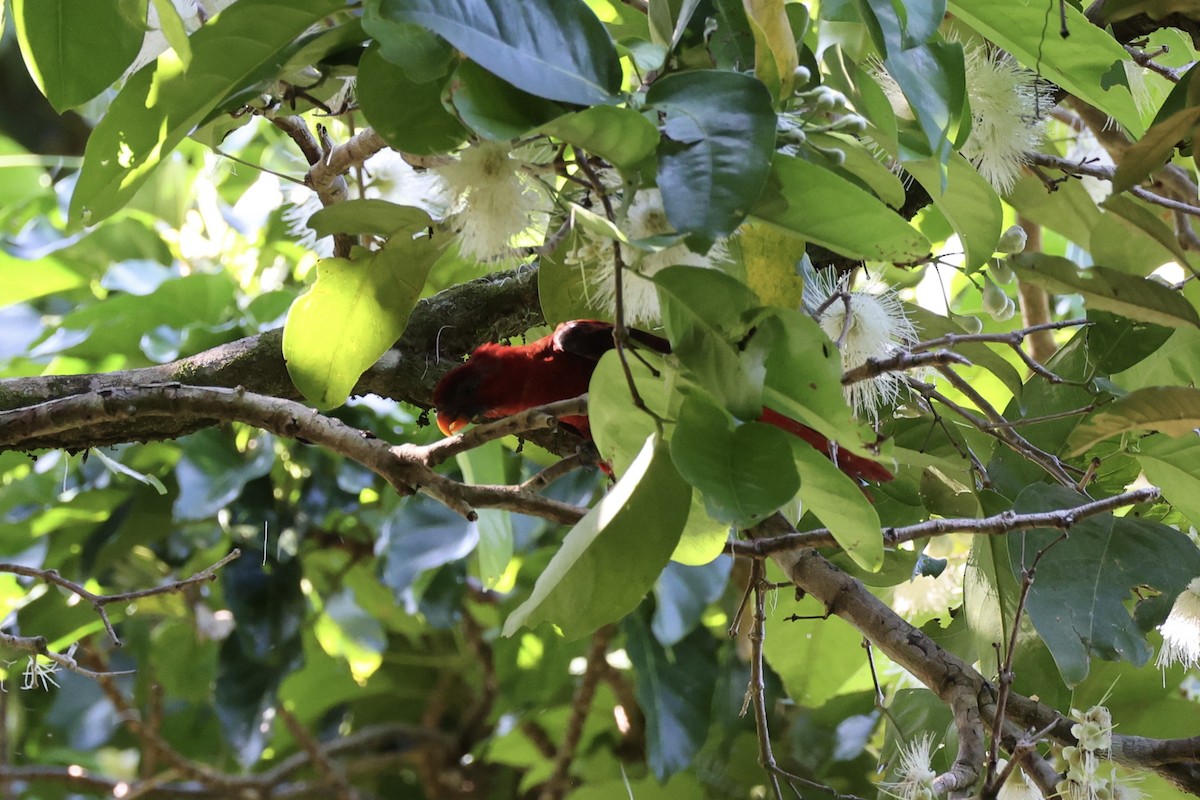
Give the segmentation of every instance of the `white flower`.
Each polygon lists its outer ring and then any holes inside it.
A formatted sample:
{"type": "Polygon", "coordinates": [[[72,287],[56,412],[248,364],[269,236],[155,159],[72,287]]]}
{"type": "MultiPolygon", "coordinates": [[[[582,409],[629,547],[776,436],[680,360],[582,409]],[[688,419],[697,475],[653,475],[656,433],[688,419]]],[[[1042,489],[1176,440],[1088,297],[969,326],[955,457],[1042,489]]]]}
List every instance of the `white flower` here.
{"type": "MultiPolygon", "coordinates": [[[[678,265],[713,268],[728,259],[728,251],[723,242],[718,242],[704,255],[693,252],[681,243],[652,252],[621,246],[622,259],[628,268],[623,275],[623,298],[625,322],[634,325],[658,322],[661,316],[656,286],[650,278],[667,266],[678,265]]],[[[589,284],[594,291],[589,304],[600,310],[615,314],[615,262],[611,240],[600,238],[580,228],[580,243],[568,258],[569,262],[578,264],[587,269],[589,284]]],[[[655,188],[639,190],[629,208],[622,230],[629,239],[635,241],[674,233],[666,214],[660,189],[655,188]]]]}
{"type": "MultiPolygon", "coordinates": [[[[915,326],[907,317],[895,293],[883,287],[874,287],[874,291],[848,291],[847,278],[837,279],[827,270],[807,280],[804,289],[804,305],[834,342],[840,342],[843,371],[847,371],[862,365],[870,359],[883,359],[901,352],[916,339],[915,326]],[[847,293],[848,302],[837,296],[841,293],[847,293]],[[847,305],[849,310],[849,320],[847,324],[847,305]]],[[[885,373],[875,377],[843,387],[845,398],[857,414],[878,423],[879,409],[895,402],[906,384],[898,373],[885,373]]]]}
{"type": "Polygon", "coordinates": [[[448,188],[441,178],[431,170],[419,171],[413,167],[395,150],[385,148],[372,156],[364,162],[366,177],[364,184],[364,196],[368,198],[379,198],[398,204],[420,208],[437,220],[446,216],[450,200],[448,188]]]}
{"type": "Polygon", "coordinates": [[[536,217],[545,212],[544,196],[538,189],[533,178],[522,170],[522,162],[513,157],[511,149],[506,145],[494,142],[479,142],[464,148],[454,160],[432,168],[446,184],[451,199],[450,208],[460,232],[460,253],[466,257],[481,261],[513,256],[513,239],[534,225],[536,217]]]}
{"type": "Polygon", "coordinates": [[[1051,94],[1050,86],[1039,82],[1034,74],[1000,51],[969,45],[964,48],[966,83],[972,114],[972,128],[961,154],[973,163],[998,192],[1006,193],[1012,189],[1026,161],[1026,153],[1037,148],[1043,138],[1051,94]]]}
{"type": "Polygon", "coordinates": [[[287,195],[289,206],[282,212],[282,218],[287,224],[288,233],[301,246],[316,253],[320,258],[327,258],[333,254],[333,238],[329,236],[318,238],[315,231],[308,226],[309,218],[323,207],[316,192],[302,186],[295,186],[287,195]]]}
{"type": "Polygon", "coordinates": [[[1200,577],[1192,580],[1176,599],[1166,620],[1159,628],[1163,638],[1163,646],[1156,659],[1156,665],[1162,670],[1174,663],[1181,663],[1187,670],[1200,666],[1200,577]]]}
{"type": "Polygon", "coordinates": [[[1113,727],[1111,714],[1107,708],[1097,705],[1082,713],[1076,710],[1072,710],[1072,716],[1080,721],[1071,726],[1071,733],[1078,740],[1080,748],[1095,752],[1107,752],[1111,747],[1111,736],[1113,727]]]}
{"type": "MultiPolygon", "coordinates": [[[[1009,192],[1019,177],[1028,151],[1035,150],[1042,141],[1052,94],[1052,88],[1037,79],[1035,74],[1018,64],[1005,53],[979,45],[965,44],[964,49],[965,82],[971,108],[971,131],[961,150],[962,155],[974,164],[984,178],[1000,193],[1009,192]]],[[[897,116],[904,119],[913,119],[913,114],[898,84],[877,64],[871,70],[897,116]]]]}
{"type": "Polygon", "coordinates": [[[932,800],[935,796],[933,790],[933,784],[938,774],[931,767],[931,753],[933,745],[932,734],[925,733],[921,739],[911,742],[909,746],[900,750],[900,764],[896,771],[898,781],[884,785],[889,794],[901,800],[932,800]]]}

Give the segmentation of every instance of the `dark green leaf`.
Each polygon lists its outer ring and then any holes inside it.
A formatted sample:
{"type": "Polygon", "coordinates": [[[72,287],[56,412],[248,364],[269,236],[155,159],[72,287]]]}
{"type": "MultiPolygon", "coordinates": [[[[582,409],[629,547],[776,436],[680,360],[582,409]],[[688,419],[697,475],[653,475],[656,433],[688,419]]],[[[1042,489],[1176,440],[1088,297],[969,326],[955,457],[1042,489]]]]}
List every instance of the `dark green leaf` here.
{"type": "MultiPolygon", "coordinates": [[[[1142,633],[1137,628],[1124,605],[1132,598],[1131,590],[1140,585],[1177,591],[1200,572],[1200,553],[1185,535],[1159,523],[1108,514],[1075,521],[1069,536],[1048,549],[1038,564],[1027,605],[1029,617],[1050,649],[1065,682],[1072,687],[1087,677],[1089,654],[1108,660],[1126,660],[1140,667],[1151,653],[1142,633]]],[[[1066,489],[1043,484],[1031,486],[1021,493],[1012,509],[1019,514],[1069,509],[1088,500],[1066,489]]],[[[1061,535],[1057,530],[1038,529],[1010,535],[1009,557],[1014,573],[1032,565],[1033,557],[1061,535]]]]}
{"type": "Polygon", "coordinates": [[[301,664],[301,634],[309,605],[300,588],[301,572],[299,561],[271,562],[267,567],[252,558],[240,558],[221,571],[224,595],[237,624],[232,635],[225,640],[220,651],[215,693],[215,706],[225,737],[245,767],[255,763],[268,743],[277,690],[283,678],[301,664]]]}
{"type": "Polygon", "coordinates": [[[1200,428],[1200,390],[1191,387],[1175,386],[1155,386],[1136,390],[1100,408],[1074,429],[1067,441],[1072,455],[1080,455],[1103,440],[1128,433],[1140,431],[1155,431],[1174,437],[1191,436],[1196,428],[1200,428]]]}
{"type": "Polygon", "coordinates": [[[717,679],[716,640],[702,627],[669,649],[663,649],[643,620],[634,615],[624,626],[627,649],[638,679],[635,688],[638,704],[646,716],[647,759],[656,777],[661,781],[689,767],[707,737],[713,703],[713,688],[717,679]]]}
{"type": "Polygon", "coordinates": [[[1171,337],[1173,329],[1138,321],[1100,311],[1091,310],[1088,315],[1093,324],[1086,329],[1089,355],[1102,375],[1111,375],[1129,368],[1141,362],[1157,350],[1171,337]]]}
{"type": "Polygon", "coordinates": [[[398,599],[405,597],[415,580],[424,572],[466,557],[474,550],[479,540],[478,527],[442,505],[419,495],[405,501],[382,523],[378,550],[384,557],[382,580],[398,599]]]}
{"type": "Polygon", "coordinates": [[[855,259],[887,261],[912,261],[930,252],[929,242],[905,220],[872,195],[841,177],[816,165],[794,158],[776,155],[766,187],[750,211],[755,217],[796,233],[814,243],[855,259]]]}
{"type": "Polygon", "coordinates": [[[700,394],[686,396],[680,409],[671,443],[672,458],[681,476],[703,493],[708,510],[714,519],[742,528],[748,527],[776,510],[793,497],[800,486],[800,478],[793,463],[787,434],[774,426],[753,422],[734,427],[726,412],[700,394]]]}
{"type": "Polygon", "coordinates": [[[697,71],[670,75],[654,83],[646,97],[647,104],[662,115],[658,181],[668,218],[677,231],[694,235],[704,246],[736,229],[763,190],[774,149],[776,120],[770,94],[760,80],[732,72],[697,71]]]}
{"type": "Polygon", "coordinates": [[[681,640],[698,625],[707,606],[719,598],[727,587],[733,560],[718,558],[705,565],[689,566],[670,561],[654,585],[655,606],[651,626],[656,640],[665,647],[671,647],[681,640]]]}
{"type": "Polygon", "coordinates": [[[665,566],[678,541],[686,519],[691,490],[674,469],[666,443],[649,436],[641,452],[617,483],[566,536],[560,549],[538,578],[530,597],[508,616],[502,632],[511,637],[521,626],[534,627],[545,621],[558,626],[568,639],[578,638],[625,616],[641,601],[665,566]]]}
{"type": "Polygon", "coordinates": [[[620,89],[621,73],[614,45],[599,20],[582,0],[526,0],[516,4],[498,0],[379,0],[379,15],[386,19],[419,24],[443,37],[470,59],[520,89],[540,97],[584,106],[608,101],[620,89]]]}
{"type": "Polygon", "coordinates": [[[455,109],[466,124],[483,137],[500,142],[517,138],[565,113],[566,109],[560,104],[522,90],[500,78],[471,61],[465,61],[458,67],[449,85],[449,95],[455,109]]]}
{"type": "Polygon", "coordinates": [[[403,69],[384,59],[379,48],[372,48],[364,52],[360,61],[356,93],[366,119],[388,144],[401,151],[417,154],[441,153],[453,149],[467,137],[467,131],[459,121],[442,106],[442,87],[439,81],[416,82],[409,77],[403,69]]]}
{"type": "Polygon", "coordinates": [[[204,519],[215,516],[217,511],[239,496],[247,483],[268,473],[275,460],[270,437],[265,434],[251,440],[253,447],[248,447],[246,453],[239,452],[227,435],[216,429],[206,429],[187,437],[183,456],[175,467],[176,479],[179,486],[179,494],[174,503],[174,515],[181,520],[204,519]]]}
{"type": "Polygon", "coordinates": [[[402,69],[410,81],[421,83],[432,81],[448,75],[456,59],[454,48],[443,39],[420,25],[397,21],[384,16],[381,11],[381,0],[365,0],[362,22],[363,30],[375,39],[384,58],[402,69]]]}
{"type": "Polygon", "coordinates": [[[55,109],[59,113],[88,101],[113,84],[131,64],[142,46],[147,18],[147,0],[13,0],[12,10],[18,38],[29,73],[55,109]]]}

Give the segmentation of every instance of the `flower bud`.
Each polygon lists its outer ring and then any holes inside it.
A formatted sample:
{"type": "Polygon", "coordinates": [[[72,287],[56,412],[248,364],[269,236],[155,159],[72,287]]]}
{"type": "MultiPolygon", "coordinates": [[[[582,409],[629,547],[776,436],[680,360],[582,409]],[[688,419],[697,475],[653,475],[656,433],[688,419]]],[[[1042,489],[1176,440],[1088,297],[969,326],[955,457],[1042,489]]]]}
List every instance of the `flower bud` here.
{"type": "Polygon", "coordinates": [[[1015,276],[1011,267],[1006,260],[1000,259],[996,259],[991,265],[988,270],[989,275],[998,283],[1003,284],[1009,284],[1014,280],[1015,276]]]}
{"type": "Polygon", "coordinates": [[[1002,321],[1011,319],[1015,312],[1015,303],[985,274],[984,278],[985,284],[983,291],[983,307],[995,320],[1002,321]]]}
{"type": "Polygon", "coordinates": [[[1006,230],[1002,235],[996,247],[996,251],[1007,254],[1014,254],[1022,252],[1025,249],[1027,241],[1027,235],[1024,229],[1018,225],[1013,225],[1006,230]]]}
{"type": "Polygon", "coordinates": [[[797,66],[793,72],[793,79],[795,87],[800,87],[805,85],[812,79],[812,74],[810,70],[803,66],[797,66]]]}

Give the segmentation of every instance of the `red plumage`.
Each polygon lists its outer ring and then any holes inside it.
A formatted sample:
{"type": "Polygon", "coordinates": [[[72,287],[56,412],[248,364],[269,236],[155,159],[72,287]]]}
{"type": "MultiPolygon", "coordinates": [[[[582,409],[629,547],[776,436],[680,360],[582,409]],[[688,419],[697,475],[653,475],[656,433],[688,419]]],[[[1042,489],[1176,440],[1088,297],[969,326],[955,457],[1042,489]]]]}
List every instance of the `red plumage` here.
{"type": "MultiPolygon", "coordinates": [[[[612,324],[593,320],[576,320],[561,323],[553,333],[525,345],[511,346],[489,343],[478,347],[465,363],[449,371],[438,383],[433,394],[439,428],[448,436],[478,418],[496,419],[518,413],[529,408],[575,397],[587,392],[592,373],[603,354],[614,347],[612,324]]],[[[877,482],[891,481],[894,476],[881,465],[852,453],[838,451],[836,445],[814,430],[767,407],[760,419],[802,439],[833,460],[842,471],[851,477],[877,482]]],[[[661,338],[641,331],[630,330],[631,337],[658,352],[669,353],[669,344],[661,338]]],[[[587,416],[564,418],[560,421],[575,428],[586,438],[591,438],[587,416]]]]}

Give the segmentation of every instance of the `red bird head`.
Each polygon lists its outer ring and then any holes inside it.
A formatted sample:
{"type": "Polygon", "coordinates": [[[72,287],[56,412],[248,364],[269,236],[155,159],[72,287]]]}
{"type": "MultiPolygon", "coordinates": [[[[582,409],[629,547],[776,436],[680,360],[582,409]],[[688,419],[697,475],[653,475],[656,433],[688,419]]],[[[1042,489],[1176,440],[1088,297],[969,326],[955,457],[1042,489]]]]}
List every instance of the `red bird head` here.
{"type": "Polygon", "coordinates": [[[505,367],[504,351],[511,349],[498,344],[485,344],[474,351],[469,361],[456,367],[445,374],[434,389],[433,402],[437,410],[437,425],[444,435],[452,435],[476,419],[487,415],[500,403],[489,395],[498,386],[504,386],[499,379],[505,367]]]}

